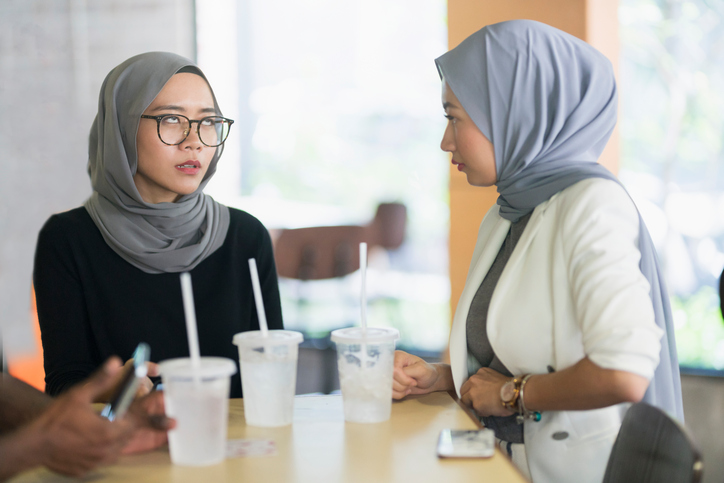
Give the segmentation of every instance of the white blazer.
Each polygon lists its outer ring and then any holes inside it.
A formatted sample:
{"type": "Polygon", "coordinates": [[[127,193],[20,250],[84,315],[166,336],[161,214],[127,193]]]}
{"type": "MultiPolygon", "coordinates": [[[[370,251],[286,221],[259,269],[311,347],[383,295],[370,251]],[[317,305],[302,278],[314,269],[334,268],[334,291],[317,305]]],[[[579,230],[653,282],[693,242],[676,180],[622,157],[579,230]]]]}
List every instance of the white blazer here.
{"type": "MultiPolygon", "coordinates": [[[[621,186],[610,180],[592,178],[578,182],[536,207],[501,275],[490,302],[487,321],[487,332],[493,349],[503,364],[514,374],[538,374],[565,369],[586,357],[601,367],[632,372],[651,379],[659,360],[660,342],[663,332],[655,323],[648,282],[639,269],[640,252],[638,248],[639,220],[635,205],[621,186]]],[[[529,468],[534,482],[579,483],[602,481],[609,455],[627,405],[621,404],[597,410],[543,412],[541,422],[524,422],[524,436],[529,468]]],[[[467,280],[455,313],[450,339],[451,366],[457,393],[467,377],[467,350],[465,325],[472,300],[496,256],[511,225],[499,215],[499,207],[495,204],[482,221],[467,280]]]]}

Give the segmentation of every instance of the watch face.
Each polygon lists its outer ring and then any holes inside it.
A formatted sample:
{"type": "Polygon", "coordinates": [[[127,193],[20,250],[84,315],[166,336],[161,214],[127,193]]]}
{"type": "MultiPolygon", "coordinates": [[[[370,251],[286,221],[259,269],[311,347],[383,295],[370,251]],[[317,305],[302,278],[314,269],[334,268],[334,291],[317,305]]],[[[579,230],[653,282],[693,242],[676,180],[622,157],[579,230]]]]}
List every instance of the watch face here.
{"type": "Polygon", "coordinates": [[[507,381],[501,388],[500,395],[502,402],[510,402],[514,398],[515,392],[515,386],[513,381],[507,381]]]}

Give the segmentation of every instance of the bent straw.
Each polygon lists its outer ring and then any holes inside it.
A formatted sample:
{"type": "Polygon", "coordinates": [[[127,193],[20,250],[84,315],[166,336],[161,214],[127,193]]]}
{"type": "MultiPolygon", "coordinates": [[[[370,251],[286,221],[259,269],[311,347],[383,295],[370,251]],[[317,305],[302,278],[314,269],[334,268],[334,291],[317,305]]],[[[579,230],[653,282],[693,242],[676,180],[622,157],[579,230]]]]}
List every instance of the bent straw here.
{"type": "Polygon", "coordinates": [[[191,280],[191,275],[187,272],[182,272],[180,276],[187,334],[192,369],[194,380],[197,384],[200,379],[200,354],[199,347],[197,326],[191,280]]]}
{"type": "Polygon", "coordinates": [[[268,337],[268,327],[264,308],[256,262],[254,258],[250,258],[248,261],[251,274],[252,284],[259,322],[261,331],[264,338],[268,337]]]}

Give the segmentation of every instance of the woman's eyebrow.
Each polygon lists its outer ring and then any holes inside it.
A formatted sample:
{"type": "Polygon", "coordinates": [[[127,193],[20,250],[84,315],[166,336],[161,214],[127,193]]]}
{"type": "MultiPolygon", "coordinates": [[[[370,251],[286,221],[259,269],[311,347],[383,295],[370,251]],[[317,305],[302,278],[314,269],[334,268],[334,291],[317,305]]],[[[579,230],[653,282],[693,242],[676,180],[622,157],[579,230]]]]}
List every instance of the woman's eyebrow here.
{"type": "Polygon", "coordinates": [[[452,108],[457,108],[459,107],[450,102],[447,101],[443,103],[443,109],[446,110],[452,108]]]}
{"type": "MultiPolygon", "coordinates": [[[[164,111],[169,110],[175,111],[186,112],[186,108],[181,106],[173,105],[162,105],[152,109],[150,112],[164,111]]],[[[199,112],[204,113],[216,113],[216,109],[213,107],[207,107],[200,110],[199,112]]]]}
{"type": "Polygon", "coordinates": [[[170,105],[162,105],[161,106],[157,106],[157,107],[152,109],[151,112],[154,112],[164,110],[168,110],[185,111],[185,108],[181,107],[182,106],[170,105]]]}

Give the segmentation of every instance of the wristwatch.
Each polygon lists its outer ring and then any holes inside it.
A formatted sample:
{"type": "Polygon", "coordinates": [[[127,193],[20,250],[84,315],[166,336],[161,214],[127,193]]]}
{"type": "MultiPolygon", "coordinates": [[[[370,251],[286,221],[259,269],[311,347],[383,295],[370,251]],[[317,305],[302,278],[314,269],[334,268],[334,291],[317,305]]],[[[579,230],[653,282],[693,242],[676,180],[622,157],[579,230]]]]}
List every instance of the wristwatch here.
{"type": "Polygon", "coordinates": [[[518,376],[506,382],[500,389],[500,396],[503,407],[513,410],[517,410],[518,400],[520,393],[521,380],[518,376]]]}

